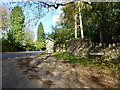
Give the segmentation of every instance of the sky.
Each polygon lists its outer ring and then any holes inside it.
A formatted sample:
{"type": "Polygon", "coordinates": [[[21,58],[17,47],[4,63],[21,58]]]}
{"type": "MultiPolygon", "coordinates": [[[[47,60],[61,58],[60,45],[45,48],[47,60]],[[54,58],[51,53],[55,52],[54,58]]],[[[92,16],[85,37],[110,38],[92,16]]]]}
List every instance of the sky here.
{"type": "MultiPolygon", "coordinates": [[[[46,15],[45,13],[44,17],[40,18],[37,23],[37,25],[33,25],[33,27],[29,27],[33,32],[34,30],[35,37],[35,41],[37,38],[37,31],[39,23],[42,22],[45,34],[46,33],[47,34],[52,32],[52,30],[51,26],[55,26],[57,23],[55,22],[59,22],[60,18],[60,13],[62,13],[62,12],[59,7],[57,10],[50,10],[46,15]]],[[[32,16],[32,15],[33,14],[29,15],[32,16]]],[[[34,15],[33,16],[34,18],[34,15]]],[[[32,25],[32,22],[31,23],[32,25]]]]}
{"type": "MultiPolygon", "coordinates": [[[[40,19],[40,22],[42,22],[44,29],[45,33],[48,34],[46,33],[51,33],[52,31],[52,30],[51,26],[55,26],[57,23],[55,22],[59,22],[60,18],[59,14],[60,16],[60,12],[61,14],[62,12],[60,9],[60,8],[57,10],[51,11],[47,13],[44,17],[40,19]]],[[[35,28],[35,31],[37,34],[36,29],[38,28],[35,28]]],[[[38,24],[39,24],[39,23],[38,22],[38,24]]],[[[35,38],[36,38],[36,37],[35,36],[35,38]]]]}
{"type": "MultiPolygon", "coordinates": [[[[32,20],[31,22],[30,20],[30,25],[32,26],[28,26],[27,21],[28,23],[29,19],[35,17],[35,16],[32,11],[31,9],[27,8],[28,9],[22,8],[24,12],[25,15],[29,15],[24,17],[30,17],[25,19],[26,24],[26,28],[33,31],[34,33],[34,42],[37,38],[37,29],[40,22],[42,22],[44,29],[45,33],[47,34],[52,32],[52,30],[51,26],[55,26],[57,24],[56,21],[57,23],[60,19],[59,15],[61,14],[59,13],[63,13],[62,12],[60,8],[62,7],[59,7],[56,11],[53,7],[53,11],[51,8],[48,13],[45,14],[42,18],[38,19],[36,19],[36,21],[32,20]],[[37,23],[36,24],[32,24],[36,22],[37,20],[37,23]]],[[[11,10],[18,4],[11,4],[8,6],[13,8],[11,10]]],[[[1,2],[1,0],[0,0],[0,4],[1,2]]],[[[7,2],[8,0],[5,1],[7,2]]],[[[21,4],[20,6],[22,7],[21,4]]],[[[42,9],[45,10],[47,9],[42,9]]]]}

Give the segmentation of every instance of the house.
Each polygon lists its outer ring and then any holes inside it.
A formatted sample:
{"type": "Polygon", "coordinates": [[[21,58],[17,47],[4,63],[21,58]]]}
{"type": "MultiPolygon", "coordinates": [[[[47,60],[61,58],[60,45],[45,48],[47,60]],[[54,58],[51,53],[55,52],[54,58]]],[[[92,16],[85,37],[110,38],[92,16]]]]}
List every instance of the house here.
{"type": "Polygon", "coordinates": [[[48,39],[47,37],[44,41],[46,48],[46,49],[48,53],[52,53],[54,51],[53,47],[54,49],[54,40],[48,37],[48,39]]]}

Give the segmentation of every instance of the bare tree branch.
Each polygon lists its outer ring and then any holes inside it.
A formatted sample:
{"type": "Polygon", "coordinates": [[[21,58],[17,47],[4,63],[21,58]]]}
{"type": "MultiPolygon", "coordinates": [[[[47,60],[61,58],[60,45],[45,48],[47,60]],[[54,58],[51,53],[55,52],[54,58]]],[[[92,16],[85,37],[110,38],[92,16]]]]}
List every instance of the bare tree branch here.
{"type": "MultiPolygon", "coordinates": [[[[50,4],[46,3],[48,2],[43,2],[39,1],[38,3],[33,3],[36,4],[43,4],[41,5],[48,8],[52,7],[56,9],[58,9],[59,6],[63,6],[74,3],[76,1],[72,1],[67,3],[62,3],[50,4]]],[[[93,5],[87,2],[81,1],[86,4],[93,5]]]]}
{"type": "MultiPolygon", "coordinates": [[[[64,6],[69,4],[73,4],[75,2],[79,0],[77,0],[75,1],[66,2],[62,3],[64,2],[59,3],[55,2],[56,3],[52,3],[43,1],[32,2],[35,4],[38,4],[46,8],[48,8],[52,7],[56,9],[58,9],[59,6],[64,6]]],[[[84,3],[87,4],[88,4],[92,6],[92,3],[90,3],[86,1],[79,1],[84,3]]],[[[16,2],[12,2],[10,3],[14,3],[16,2]]],[[[23,2],[18,2],[21,3],[23,2]]]]}

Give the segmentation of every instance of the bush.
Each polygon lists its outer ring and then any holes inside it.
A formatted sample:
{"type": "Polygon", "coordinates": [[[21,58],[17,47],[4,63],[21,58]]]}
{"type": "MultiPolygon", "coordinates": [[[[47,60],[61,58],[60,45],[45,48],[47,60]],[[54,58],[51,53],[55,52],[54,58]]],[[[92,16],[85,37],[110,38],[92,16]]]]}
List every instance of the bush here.
{"type": "Polygon", "coordinates": [[[14,47],[12,46],[8,46],[2,45],[2,52],[10,52],[14,51],[14,47]]]}
{"type": "Polygon", "coordinates": [[[45,42],[37,42],[37,45],[35,50],[39,51],[39,49],[40,51],[42,47],[43,48],[45,44],[43,43],[45,42]]]}

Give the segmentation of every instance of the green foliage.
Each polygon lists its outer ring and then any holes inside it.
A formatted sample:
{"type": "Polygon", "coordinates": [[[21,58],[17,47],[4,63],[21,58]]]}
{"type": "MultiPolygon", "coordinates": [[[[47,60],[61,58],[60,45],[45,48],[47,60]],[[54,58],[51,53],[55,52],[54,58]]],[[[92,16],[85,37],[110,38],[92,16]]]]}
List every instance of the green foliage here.
{"type": "MultiPolygon", "coordinates": [[[[120,24],[120,7],[120,2],[91,2],[93,3],[92,6],[82,3],[75,3],[67,5],[66,6],[62,8],[63,14],[61,15],[63,20],[59,25],[63,27],[67,30],[68,30],[72,31],[69,34],[71,39],[72,38],[74,37],[74,10],[77,6],[76,13],[78,17],[79,15],[79,12],[78,7],[81,7],[81,12],[83,24],[84,35],[86,39],[90,40],[95,43],[100,43],[98,42],[105,43],[116,43],[120,42],[120,32],[119,28],[120,24]]],[[[80,27],[78,26],[78,37],[80,37],[80,27]]],[[[80,22],[79,17],[78,18],[77,16],[77,24],[79,25],[80,22]]]]}
{"type": "Polygon", "coordinates": [[[67,34],[71,31],[67,30],[64,29],[60,27],[55,26],[57,27],[54,27],[52,28],[53,30],[52,34],[49,35],[50,38],[54,39],[56,44],[64,44],[66,41],[67,40],[69,39],[69,34],[67,34]]]}
{"type": "Polygon", "coordinates": [[[62,8],[62,12],[63,12],[61,16],[61,18],[64,20],[58,25],[60,25],[65,29],[71,31],[68,33],[70,38],[74,38],[74,34],[75,36],[74,31],[74,6],[75,8],[74,4],[69,4],[71,5],[68,5],[62,8]]]}
{"type": "Polygon", "coordinates": [[[37,55],[49,55],[53,53],[49,53],[43,52],[45,53],[37,53],[37,55]]]}
{"type": "MultiPolygon", "coordinates": [[[[24,21],[25,17],[21,7],[19,6],[18,6],[14,7],[15,8],[11,11],[10,18],[10,29],[11,30],[7,31],[7,36],[8,34],[7,39],[3,38],[2,43],[2,50],[3,52],[12,51],[23,51],[24,50],[22,44],[23,46],[23,42],[25,37],[25,33],[23,29],[24,27],[24,21]]],[[[4,24],[4,26],[6,25],[8,24],[4,24]]]]}
{"type": "Polygon", "coordinates": [[[37,37],[37,42],[42,42],[44,40],[45,36],[44,27],[43,29],[43,25],[40,21],[39,27],[38,25],[37,37]]]}
{"type": "Polygon", "coordinates": [[[25,31],[23,30],[24,26],[24,21],[25,17],[21,7],[20,6],[16,6],[16,8],[15,6],[10,15],[10,29],[8,35],[8,39],[12,45],[15,45],[20,46],[24,43],[23,42],[25,35],[25,31]]]}
{"type": "Polygon", "coordinates": [[[44,42],[36,42],[36,46],[37,45],[35,49],[35,50],[40,51],[42,47],[43,48],[45,44],[44,42]]]}
{"type": "Polygon", "coordinates": [[[47,35],[55,41],[54,44],[54,52],[58,46],[62,48],[66,41],[67,40],[71,39],[70,38],[70,30],[64,29],[65,28],[54,26],[56,27],[52,27],[53,30],[51,34],[47,35]]]}
{"type": "Polygon", "coordinates": [[[33,32],[29,30],[30,31],[26,30],[25,33],[24,43],[25,45],[24,46],[26,51],[34,51],[35,49],[35,45],[34,47],[35,43],[34,41],[33,43],[33,37],[34,39],[33,32]]]}
{"type": "Polygon", "coordinates": [[[12,52],[18,49],[14,47],[16,46],[11,46],[9,41],[3,38],[2,40],[1,38],[2,42],[1,40],[2,44],[2,52],[12,52]]]}
{"type": "Polygon", "coordinates": [[[2,44],[2,52],[13,52],[14,50],[14,46],[3,46],[2,44]]]}
{"type": "Polygon", "coordinates": [[[14,47],[9,45],[9,41],[4,39],[1,39],[2,45],[2,52],[11,51],[13,51],[14,47]]]}
{"type": "Polygon", "coordinates": [[[66,52],[61,52],[63,53],[60,53],[56,55],[53,55],[57,58],[60,58],[71,62],[78,63],[84,65],[85,65],[91,62],[91,61],[84,58],[76,57],[71,54],[70,54],[66,52]]]}
{"type": "Polygon", "coordinates": [[[78,63],[79,64],[88,66],[101,68],[115,73],[115,74],[119,74],[120,73],[119,68],[120,68],[120,64],[116,63],[115,63],[112,61],[107,61],[95,59],[90,60],[92,59],[87,59],[79,57],[76,57],[66,52],[62,52],[60,53],[59,53],[55,55],[53,55],[54,57],[69,61],[69,62],[78,63]]]}
{"type": "Polygon", "coordinates": [[[111,3],[105,2],[95,2],[97,3],[93,3],[92,8],[92,10],[83,9],[83,18],[84,16],[83,21],[85,29],[84,27],[84,29],[86,38],[88,38],[92,40],[94,42],[109,43],[113,43],[120,42],[120,38],[119,40],[120,35],[119,28],[118,28],[120,25],[120,16],[119,18],[120,13],[119,11],[120,9],[119,4],[120,6],[120,2],[109,2],[111,3]]]}
{"type": "MultiPolygon", "coordinates": [[[[85,7],[87,10],[91,10],[91,6],[82,2],[78,1],[74,2],[76,3],[66,5],[66,6],[62,8],[63,13],[62,14],[62,18],[63,20],[60,24],[60,25],[69,30],[70,30],[70,34],[69,32],[70,38],[74,38],[75,33],[74,29],[76,28],[74,28],[75,22],[75,13],[77,17],[76,21],[78,23],[76,24],[77,26],[77,34],[79,38],[81,36],[80,32],[81,34],[80,30],[81,32],[80,26],[80,11],[81,13],[82,15],[82,11],[85,7]],[[81,10],[79,11],[79,6],[81,10]]],[[[82,20],[84,17],[85,16],[82,16],[82,20]]],[[[84,29],[84,26],[83,27],[84,29]]]]}

